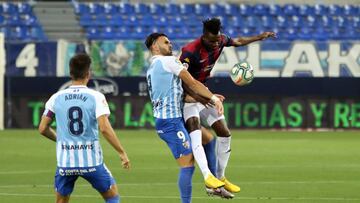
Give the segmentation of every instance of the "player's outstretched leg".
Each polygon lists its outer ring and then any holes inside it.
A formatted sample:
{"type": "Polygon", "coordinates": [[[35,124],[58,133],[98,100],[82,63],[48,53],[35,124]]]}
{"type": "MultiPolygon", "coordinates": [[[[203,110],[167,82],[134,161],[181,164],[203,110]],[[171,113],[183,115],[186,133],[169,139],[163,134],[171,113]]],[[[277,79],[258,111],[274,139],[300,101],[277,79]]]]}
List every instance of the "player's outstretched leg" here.
{"type": "Polygon", "coordinates": [[[225,189],[233,193],[240,192],[240,187],[234,184],[227,180],[225,176],[225,172],[231,152],[231,148],[230,145],[231,141],[231,137],[230,132],[225,123],[224,119],[223,119],[216,121],[212,126],[216,133],[218,137],[217,140],[217,171],[216,175],[225,185],[225,189]]]}
{"type": "Polygon", "coordinates": [[[217,188],[225,185],[224,184],[224,183],[216,178],[210,171],[208,167],[208,163],[206,157],[201,141],[201,130],[195,130],[190,133],[192,148],[195,159],[203,175],[205,181],[205,185],[208,187],[213,188],[217,188]]]}

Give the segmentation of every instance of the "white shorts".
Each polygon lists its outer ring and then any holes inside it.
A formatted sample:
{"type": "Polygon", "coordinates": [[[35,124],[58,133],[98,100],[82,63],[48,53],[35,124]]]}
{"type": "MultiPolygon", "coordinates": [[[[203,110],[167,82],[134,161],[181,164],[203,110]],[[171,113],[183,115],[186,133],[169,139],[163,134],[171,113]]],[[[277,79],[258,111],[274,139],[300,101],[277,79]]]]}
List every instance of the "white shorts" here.
{"type": "Polygon", "coordinates": [[[218,112],[215,107],[208,107],[210,108],[205,108],[201,111],[200,112],[200,119],[202,124],[208,125],[208,127],[210,127],[217,121],[225,118],[223,114],[219,115],[218,112]]]}
{"type": "Polygon", "coordinates": [[[211,107],[207,108],[203,105],[200,103],[185,103],[183,113],[183,115],[185,122],[190,118],[192,117],[196,117],[200,119],[201,124],[204,124],[209,126],[209,127],[218,120],[225,119],[224,115],[219,115],[215,107],[211,107]]]}
{"type": "Polygon", "coordinates": [[[205,107],[205,106],[198,102],[196,103],[185,103],[184,106],[183,111],[183,115],[185,122],[189,119],[189,118],[194,117],[200,118],[200,113],[205,107]]]}

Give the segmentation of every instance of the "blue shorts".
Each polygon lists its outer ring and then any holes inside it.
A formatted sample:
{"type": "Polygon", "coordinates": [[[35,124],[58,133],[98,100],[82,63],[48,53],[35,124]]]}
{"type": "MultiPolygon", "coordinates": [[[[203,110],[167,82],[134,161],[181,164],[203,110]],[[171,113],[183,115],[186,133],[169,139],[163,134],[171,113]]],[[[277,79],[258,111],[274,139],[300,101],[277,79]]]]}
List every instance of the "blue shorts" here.
{"type": "Polygon", "coordinates": [[[155,124],[155,125],[157,132],[161,139],[165,141],[169,147],[175,159],[177,159],[181,157],[182,156],[192,153],[190,138],[189,134],[185,128],[183,118],[173,118],[171,119],[156,119],[155,124]]]}
{"type": "Polygon", "coordinates": [[[71,194],[73,190],[75,182],[79,176],[87,180],[98,192],[103,193],[107,191],[111,188],[111,185],[116,184],[115,180],[112,176],[110,172],[105,165],[106,164],[101,164],[101,165],[93,167],[69,168],[57,167],[55,177],[55,190],[63,196],[67,196],[71,194]]]}

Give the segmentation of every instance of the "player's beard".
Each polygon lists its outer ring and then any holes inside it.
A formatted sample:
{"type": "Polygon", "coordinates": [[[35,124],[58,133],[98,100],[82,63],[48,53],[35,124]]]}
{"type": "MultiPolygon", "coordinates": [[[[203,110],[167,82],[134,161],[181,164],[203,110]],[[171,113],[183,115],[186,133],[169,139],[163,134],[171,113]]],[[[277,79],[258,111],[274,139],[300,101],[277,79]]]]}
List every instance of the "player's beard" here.
{"type": "Polygon", "coordinates": [[[172,50],[170,47],[168,50],[164,48],[160,47],[160,52],[165,56],[172,56],[172,50]]]}

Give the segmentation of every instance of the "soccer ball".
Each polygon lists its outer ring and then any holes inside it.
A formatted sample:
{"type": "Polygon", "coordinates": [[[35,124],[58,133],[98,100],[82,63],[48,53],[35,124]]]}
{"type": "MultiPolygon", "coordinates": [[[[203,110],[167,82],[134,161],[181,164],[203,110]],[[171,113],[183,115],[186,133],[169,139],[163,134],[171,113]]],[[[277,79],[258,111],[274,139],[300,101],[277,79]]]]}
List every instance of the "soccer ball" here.
{"type": "Polygon", "coordinates": [[[247,85],[251,83],[253,81],[254,77],[254,71],[252,65],[246,62],[239,62],[233,66],[230,72],[230,75],[232,80],[236,85],[241,86],[247,85]]]}

